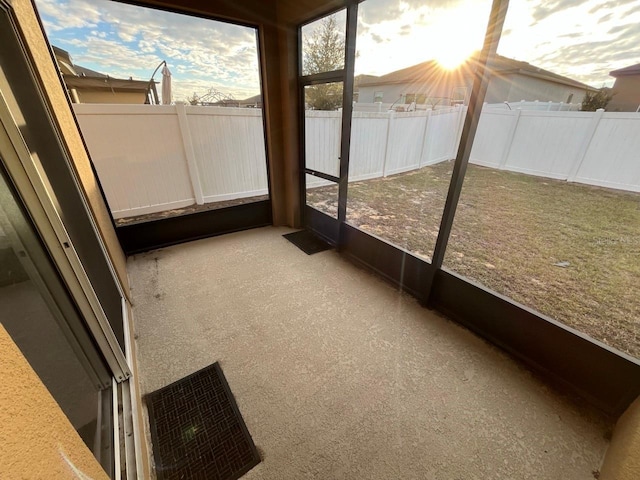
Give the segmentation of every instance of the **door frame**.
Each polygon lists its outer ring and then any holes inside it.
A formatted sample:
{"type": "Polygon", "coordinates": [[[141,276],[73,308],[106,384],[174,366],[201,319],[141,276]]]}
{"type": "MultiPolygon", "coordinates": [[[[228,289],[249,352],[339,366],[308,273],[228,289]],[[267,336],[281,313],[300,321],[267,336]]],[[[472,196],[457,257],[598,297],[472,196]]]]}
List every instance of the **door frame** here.
{"type": "MultiPolygon", "coordinates": [[[[132,375],[124,352],[119,343],[59,212],[56,196],[41,165],[31,154],[16,119],[24,119],[24,113],[16,92],[21,91],[21,98],[28,96],[32,105],[38,105],[46,114],[46,123],[55,137],[55,153],[67,159],[65,168],[69,168],[68,153],[61,143],[61,137],[44,96],[41,85],[28,54],[13,7],[4,0],[0,0],[0,12],[3,16],[2,22],[11,30],[9,34],[15,39],[18,51],[10,51],[30,73],[20,85],[8,84],[5,76],[0,77],[0,86],[5,87],[0,93],[0,144],[7,174],[18,192],[54,264],[58,269],[92,336],[117,382],[123,382],[132,375]]],[[[121,298],[126,298],[124,291],[98,229],[76,175],[72,170],[70,175],[82,202],[82,210],[86,215],[109,270],[109,275],[121,298]]]]}
{"type": "Polygon", "coordinates": [[[297,29],[298,49],[298,56],[299,131],[300,159],[301,164],[300,173],[300,203],[303,207],[303,225],[316,233],[330,243],[339,247],[342,243],[344,226],[346,219],[351,129],[352,124],[355,51],[357,29],[358,1],[351,1],[345,6],[314,18],[299,25],[297,29]],[[305,118],[305,87],[337,82],[342,83],[343,89],[339,167],[339,173],[338,177],[311,169],[306,167],[305,118]],[[303,59],[302,30],[304,26],[331,15],[342,10],[346,10],[346,29],[344,67],[338,70],[307,75],[303,75],[303,59]],[[306,174],[318,177],[338,185],[338,205],[337,218],[332,217],[306,204],[306,174]]]}

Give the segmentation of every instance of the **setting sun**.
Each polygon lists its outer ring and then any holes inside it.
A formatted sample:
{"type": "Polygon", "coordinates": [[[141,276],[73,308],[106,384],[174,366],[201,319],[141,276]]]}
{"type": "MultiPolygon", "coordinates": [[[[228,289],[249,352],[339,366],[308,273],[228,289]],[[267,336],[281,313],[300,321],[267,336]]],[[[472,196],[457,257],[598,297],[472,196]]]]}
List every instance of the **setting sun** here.
{"type": "Polygon", "coordinates": [[[476,20],[484,16],[484,5],[471,2],[466,2],[456,8],[450,9],[442,15],[434,29],[437,33],[438,42],[435,48],[433,57],[443,68],[451,70],[456,68],[471,56],[473,52],[480,49],[484,32],[483,23],[476,20]]]}
{"type": "Polygon", "coordinates": [[[474,51],[473,45],[454,44],[452,45],[446,46],[436,53],[434,58],[438,63],[439,65],[448,70],[454,69],[461,65],[464,61],[468,59],[474,51]]]}
{"type": "Polygon", "coordinates": [[[422,61],[435,60],[445,69],[450,70],[457,67],[476,51],[481,50],[491,3],[487,0],[461,0],[446,7],[436,7],[426,2],[421,5],[401,3],[400,10],[396,18],[383,20],[376,23],[367,23],[368,18],[376,18],[373,14],[387,4],[384,0],[371,0],[362,4],[360,18],[364,20],[367,28],[366,33],[358,33],[358,58],[356,64],[356,73],[380,75],[393,70],[414,65],[422,61]]]}

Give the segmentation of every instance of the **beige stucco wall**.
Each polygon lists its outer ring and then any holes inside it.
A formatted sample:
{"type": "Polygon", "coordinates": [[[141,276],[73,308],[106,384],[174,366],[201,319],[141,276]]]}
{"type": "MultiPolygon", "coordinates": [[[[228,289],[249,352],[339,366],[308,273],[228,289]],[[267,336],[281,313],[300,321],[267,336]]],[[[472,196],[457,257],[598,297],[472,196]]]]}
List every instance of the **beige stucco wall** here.
{"type": "Polygon", "coordinates": [[[528,101],[533,101],[537,100],[543,102],[566,102],[572,94],[571,103],[580,103],[586,93],[586,89],[566,85],[538,78],[531,77],[524,75],[513,74],[506,77],[509,90],[496,99],[499,102],[505,101],[514,102],[523,100],[528,101]]]}
{"type": "Polygon", "coordinates": [[[640,105],[640,75],[636,75],[634,76],[623,76],[616,79],[613,89],[613,96],[606,108],[607,111],[628,111],[635,112],[640,105]]]}
{"type": "Polygon", "coordinates": [[[45,39],[32,4],[29,0],[12,0],[10,2],[23,37],[33,61],[36,72],[40,78],[43,89],[61,133],[63,141],[66,145],[98,226],[119,278],[127,295],[129,295],[129,287],[124,254],[117,239],[111,218],[99,189],[97,181],[92,170],[90,161],[65,93],[63,85],[45,39]]]}
{"type": "Polygon", "coordinates": [[[81,103],[112,104],[144,104],[146,99],[146,94],[143,92],[117,92],[99,91],[83,90],[77,89],[78,96],[81,103]]]}
{"type": "Polygon", "coordinates": [[[0,477],[10,479],[60,479],[83,478],[79,472],[93,479],[107,479],[106,474],[73,428],[64,414],[30,366],[4,328],[0,326],[0,394],[0,477]]]}
{"type": "Polygon", "coordinates": [[[600,480],[635,480],[640,479],[640,398],[638,398],[619,419],[615,428],[611,443],[604,461],[601,471],[600,480]]]}

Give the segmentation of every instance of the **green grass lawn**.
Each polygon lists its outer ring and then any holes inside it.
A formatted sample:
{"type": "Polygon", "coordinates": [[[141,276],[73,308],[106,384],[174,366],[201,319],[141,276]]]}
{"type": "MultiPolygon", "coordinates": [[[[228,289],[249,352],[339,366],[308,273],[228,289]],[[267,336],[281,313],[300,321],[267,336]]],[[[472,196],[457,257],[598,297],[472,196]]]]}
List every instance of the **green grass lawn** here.
{"type": "MultiPolygon", "coordinates": [[[[444,266],[510,298],[636,357],[640,357],[640,194],[594,187],[469,165],[445,259],[444,266]]],[[[451,174],[452,163],[445,162],[422,170],[380,179],[351,183],[349,187],[348,222],[428,259],[432,255],[451,174]]],[[[325,211],[335,209],[336,195],[327,196],[328,187],[309,191],[308,203],[325,211]]]]}

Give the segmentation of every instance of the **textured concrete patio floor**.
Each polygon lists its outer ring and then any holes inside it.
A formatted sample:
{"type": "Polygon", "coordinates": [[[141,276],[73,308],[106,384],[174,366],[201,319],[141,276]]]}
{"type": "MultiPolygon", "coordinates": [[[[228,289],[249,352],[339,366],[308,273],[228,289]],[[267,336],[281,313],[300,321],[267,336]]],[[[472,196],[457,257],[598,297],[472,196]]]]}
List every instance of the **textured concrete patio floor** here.
{"type": "Polygon", "coordinates": [[[172,247],[133,257],[129,262],[143,394],[153,391],[219,360],[263,461],[243,479],[436,479],[440,480],[503,479],[590,479],[598,468],[608,443],[606,437],[611,425],[596,413],[558,394],[505,354],[440,315],[419,306],[416,301],[330,251],[308,256],[280,236],[290,229],[268,227],[172,247]]]}

